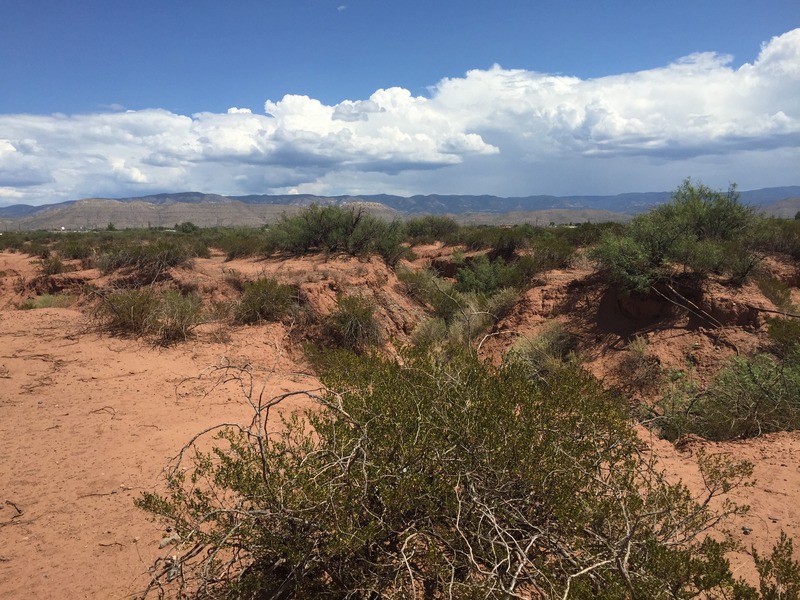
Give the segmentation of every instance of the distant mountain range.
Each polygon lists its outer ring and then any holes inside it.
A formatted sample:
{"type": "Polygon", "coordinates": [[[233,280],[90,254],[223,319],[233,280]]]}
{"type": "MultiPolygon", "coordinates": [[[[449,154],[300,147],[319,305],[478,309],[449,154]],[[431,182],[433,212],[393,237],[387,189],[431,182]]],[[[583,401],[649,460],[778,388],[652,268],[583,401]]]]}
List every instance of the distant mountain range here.
{"type": "MultiPolygon", "coordinates": [[[[0,221],[4,229],[48,229],[53,228],[82,229],[103,227],[112,222],[118,227],[168,226],[188,220],[202,226],[255,226],[277,221],[283,213],[291,213],[311,204],[340,204],[357,203],[383,218],[400,218],[425,214],[449,214],[461,221],[475,223],[531,222],[624,221],[669,199],[672,192],[629,193],[610,196],[553,196],[501,197],[486,195],[420,195],[405,197],[385,194],[353,196],[318,196],[309,194],[228,196],[195,192],[180,192],[118,199],[94,198],[41,206],[15,205],[0,208],[0,221]]],[[[786,186],[739,192],[741,201],[766,213],[791,218],[800,208],[800,186],[786,186]]]]}

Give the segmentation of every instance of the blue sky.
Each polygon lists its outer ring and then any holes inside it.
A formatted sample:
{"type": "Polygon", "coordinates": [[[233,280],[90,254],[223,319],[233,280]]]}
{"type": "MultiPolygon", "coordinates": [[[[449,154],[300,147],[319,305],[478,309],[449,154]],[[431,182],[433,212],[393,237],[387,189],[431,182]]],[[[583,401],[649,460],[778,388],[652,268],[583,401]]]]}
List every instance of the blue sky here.
{"type": "Polygon", "coordinates": [[[93,196],[123,196],[189,189],[230,194],[306,192],[325,194],[363,193],[596,194],[672,189],[687,175],[719,188],[736,181],[743,189],[800,183],[800,1],[567,2],[501,1],[276,0],[216,2],[193,0],[121,2],[3,1],[0,29],[0,203],[43,203],[93,196]]]}

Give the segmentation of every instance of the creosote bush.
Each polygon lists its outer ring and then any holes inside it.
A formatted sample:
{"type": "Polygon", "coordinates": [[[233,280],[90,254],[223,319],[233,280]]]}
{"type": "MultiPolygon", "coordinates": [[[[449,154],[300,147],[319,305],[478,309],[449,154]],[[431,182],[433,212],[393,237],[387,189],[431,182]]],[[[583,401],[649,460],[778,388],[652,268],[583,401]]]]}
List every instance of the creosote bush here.
{"type": "Polygon", "coordinates": [[[266,252],[277,251],[300,255],[312,252],[345,253],[354,256],[364,257],[370,254],[379,254],[389,266],[394,266],[402,258],[409,255],[409,249],[402,245],[404,234],[403,226],[398,222],[388,223],[372,216],[361,207],[344,207],[336,205],[312,205],[295,215],[285,216],[279,223],[267,229],[266,252]]]}
{"type": "Polygon", "coordinates": [[[532,379],[527,369],[512,363],[496,369],[464,353],[441,358],[410,352],[399,362],[339,351],[325,356],[324,392],[288,393],[268,400],[254,383],[252,371],[226,369],[220,377],[238,381],[254,414],[250,425],[220,425],[211,445],[194,437],[169,468],[165,494],[144,493],[137,505],[164,518],[171,528],[169,556],[155,564],[149,591],[160,590],[197,598],[506,598],[511,597],[628,598],[729,597],[752,589],[734,581],[724,555],[731,545],[704,535],[726,515],[743,511],[726,501],[713,513],[707,501],[747,481],[753,468],[720,455],[698,457],[706,488],[696,499],[682,484],[669,482],[647,456],[641,454],[625,413],[592,376],[576,368],[561,369],[556,376],[532,379]],[[304,416],[285,416],[277,429],[270,424],[280,403],[300,393],[314,400],[318,407],[304,416]]]}

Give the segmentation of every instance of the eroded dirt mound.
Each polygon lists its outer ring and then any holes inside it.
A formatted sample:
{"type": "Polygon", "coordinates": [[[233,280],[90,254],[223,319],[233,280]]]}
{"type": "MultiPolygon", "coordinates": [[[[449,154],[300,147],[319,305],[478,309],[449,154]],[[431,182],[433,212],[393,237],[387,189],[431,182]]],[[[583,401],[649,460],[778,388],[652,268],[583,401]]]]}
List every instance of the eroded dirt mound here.
{"type": "MultiPolygon", "coordinates": [[[[225,328],[224,337],[215,323],[201,326],[195,339],[166,348],[145,340],[112,337],[94,328],[90,312],[98,300],[97,292],[117,285],[113,276],[102,276],[95,270],[77,270],[45,279],[30,256],[0,253],[0,449],[4,462],[0,474],[0,594],[5,598],[127,598],[142,590],[163,532],[133,505],[133,499],[156,486],[163,466],[195,432],[218,422],[249,420],[250,412],[237,385],[218,385],[219,366],[250,366],[269,395],[319,386],[297,343],[297,323],[287,322],[225,328]],[[75,295],[73,308],[21,310],[16,307],[42,295],[65,290],[75,295]]],[[[626,374],[621,368],[632,339],[646,338],[648,354],[664,369],[693,370],[699,378],[709,378],[731,355],[752,352],[765,342],[765,310],[775,308],[752,283],[736,290],[713,281],[690,301],[697,306],[675,306],[674,300],[638,302],[609,291],[588,263],[580,260],[575,268],[545,273],[481,347],[484,355],[498,358],[521,336],[535,336],[548,321],[556,320],[579,338],[578,351],[586,367],[613,387],[624,386],[626,374]]],[[[407,297],[394,272],[379,261],[317,256],[304,258],[226,261],[219,252],[208,259],[195,259],[192,268],[173,268],[159,285],[200,294],[206,303],[235,301],[241,282],[267,276],[297,287],[310,311],[322,317],[333,309],[338,294],[358,294],[374,300],[386,351],[401,346],[426,313],[421,306],[407,297]]],[[[798,540],[800,517],[794,498],[800,491],[800,433],[777,434],[750,441],[719,444],[690,439],[679,449],[642,431],[646,444],[675,478],[683,479],[698,495],[704,487],[696,465],[696,451],[722,452],[755,462],[756,486],[737,491],[736,500],[752,505],[749,515],[727,524],[744,545],[735,565],[741,575],[752,577],[752,561],[746,561],[750,545],[767,552],[782,529],[798,540]]],[[[435,245],[415,248],[417,267],[450,260],[454,249],[435,245]]],[[[766,266],[785,282],[794,282],[795,267],[776,260],[766,266]]],[[[284,411],[305,411],[313,405],[299,397],[284,405],[284,411]]]]}

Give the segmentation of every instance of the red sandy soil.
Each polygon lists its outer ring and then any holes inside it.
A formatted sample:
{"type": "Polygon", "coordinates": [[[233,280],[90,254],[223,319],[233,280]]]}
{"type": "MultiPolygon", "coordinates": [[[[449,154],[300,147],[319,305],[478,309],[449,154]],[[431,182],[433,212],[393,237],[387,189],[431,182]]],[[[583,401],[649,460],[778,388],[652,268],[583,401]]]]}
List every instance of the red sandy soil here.
{"type": "MultiPolygon", "coordinates": [[[[1,598],[132,598],[142,591],[165,531],[132,503],[143,491],[158,489],[162,469],[194,433],[221,421],[249,422],[250,412],[240,391],[233,385],[215,386],[221,365],[250,365],[270,396],[319,386],[297,345],[291,323],[231,328],[211,324],[201,327],[195,340],[163,348],[146,341],[113,337],[96,329],[91,318],[92,294],[85,294],[87,282],[102,288],[108,280],[92,270],[64,274],[58,283],[81,297],[73,308],[20,310],[16,306],[50,284],[37,280],[36,261],[24,255],[0,252],[0,588],[1,598]]],[[[666,307],[622,306],[603,290],[587,263],[567,271],[550,272],[531,290],[481,350],[488,356],[498,356],[520,335],[532,335],[546,320],[557,319],[582,338],[580,352],[588,368],[611,385],[619,385],[617,369],[628,343],[636,334],[648,337],[648,352],[666,367],[683,368],[691,361],[699,377],[706,378],[730,355],[753,351],[764,339],[764,315],[746,305],[773,308],[753,285],[735,291],[712,283],[707,295],[714,300],[702,309],[727,325],[717,328],[704,317],[654,315],[666,307]]],[[[324,315],[332,307],[337,293],[361,293],[375,299],[387,349],[403,343],[425,312],[403,294],[394,274],[377,260],[308,258],[287,260],[239,260],[226,263],[218,256],[195,261],[194,269],[173,271],[175,284],[197,290],[209,301],[236,297],[226,278],[272,275],[300,286],[312,310],[324,315]]],[[[642,432],[667,471],[700,493],[702,486],[694,457],[701,446],[709,453],[723,452],[755,463],[756,486],[735,492],[734,499],[752,506],[749,514],[727,524],[744,547],[732,563],[739,574],[753,578],[749,547],[768,552],[782,530],[800,540],[800,464],[800,433],[782,433],[744,442],[712,443],[694,439],[680,449],[642,432]]],[[[415,249],[420,263],[448,256],[451,250],[435,245],[415,249]]],[[[796,268],[776,260],[769,269],[796,286],[796,268]]],[[[309,400],[294,399],[282,410],[304,411],[313,407],[309,400]]]]}

